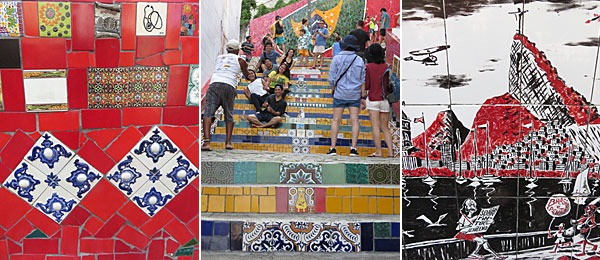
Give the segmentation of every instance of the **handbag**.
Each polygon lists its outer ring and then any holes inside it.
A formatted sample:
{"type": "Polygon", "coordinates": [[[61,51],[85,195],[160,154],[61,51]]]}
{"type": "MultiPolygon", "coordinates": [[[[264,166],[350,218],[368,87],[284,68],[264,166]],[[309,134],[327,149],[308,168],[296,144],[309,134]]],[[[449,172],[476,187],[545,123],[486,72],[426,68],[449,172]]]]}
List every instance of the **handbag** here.
{"type": "Polygon", "coordinates": [[[358,56],[356,55],[349,66],[346,69],[340,76],[337,80],[334,86],[334,88],[332,92],[332,97],[334,96],[335,90],[337,86],[337,85],[341,79],[347,72],[354,62],[358,56]]]}

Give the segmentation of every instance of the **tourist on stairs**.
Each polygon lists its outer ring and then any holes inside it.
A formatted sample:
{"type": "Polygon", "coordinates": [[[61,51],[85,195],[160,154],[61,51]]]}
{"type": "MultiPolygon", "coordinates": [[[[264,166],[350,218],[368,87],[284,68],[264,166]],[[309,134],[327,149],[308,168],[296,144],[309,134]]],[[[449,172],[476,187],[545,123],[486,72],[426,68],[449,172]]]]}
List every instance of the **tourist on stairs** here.
{"type": "Polygon", "coordinates": [[[309,49],[309,45],[310,37],[309,35],[303,27],[301,30],[300,28],[300,36],[298,42],[298,51],[300,58],[300,67],[303,67],[308,66],[309,49]]]}
{"type": "Polygon", "coordinates": [[[277,71],[279,67],[279,65],[273,63],[271,59],[265,57],[264,64],[263,63],[265,70],[263,70],[263,78],[268,77],[269,74],[273,71],[277,71]]]}
{"type": "Polygon", "coordinates": [[[290,92],[289,87],[289,79],[285,74],[286,69],[287,71],[287,66],[286,64],[282,64],[277,71],[273,71],[268,75],[267,82],[270,86],[270,94],[274,94],[274,89],[276,85],[282,85],[283,87],[283,97],[285,98],[286,94],[290,92]]]}
{"type": "Polygon", "coordinates": [[[280,46],[282,53],[286,53],[285,43],[284,30],[284,26],[280,16],[278,14],[275,19],[276,19],[276,21],[270,28],[270,30],[273,35],[274,39],[274,43],[280,46]]]}
{"type": "Polygon", "coordinates": [[[293,59],[296,52],[294,49],[289,49],[283,57],[280,62],[279,66],[285,64],[287,69],[286,70],[284,73],[289,79],[290,77],[290,70],[292,67],[294,63],[294,59],[293,59]]]}
{"type": "MultiPolygon", "coordinates": [[[[311,30],[308,27],[308,20],[305,18],[302,19],[302,24],[303,28],[305,31],[305,33],[309,39],[308,44],[308,48],[309,56],[313,56],[312,50],[314,46],[313,43],[312,38],[311,40],[312,36],[311,30]]],[[[307,57],[307,61],[308,63],[308,59],[307,57]]]]}
{"type": "Polygon", "coordinates": [[[322,69],[323,62],[325,49],[326,49],[326,41],[328,37],[329,39],[329,33],[328,29],[324,27],[325,23],[322,19],[319,23],[319,29],[315,31],[315,35],[313,36],[315,39],[315,46],[313,50],[314,55],[313,56],[313,69],[316,69],[317,63],[317,57],[320,56],[319,70],[320,69],[322,69]]]}
{"type": "Polygon", "coordinates": [[[221,106],[224,112],[224,120],[226,124],[226,135],[225,148],[229,150],[234,149],[231,140],[234,124],[233,110],[235,98],[237,94],[238,77],[241,71],[246,78],[249,76],[246,61],[238,56],[240,45],[237,40],[229,40],[226,45],[227,54],[219,55],[216,62],[215,70],[211,77],[211,81],[205,96],[206,101],[205,106],[202,123],[203,123],[204,143],[201,148],[202,151],[210,151],[211,133],[210,134],[211,126],[216,110],[221,106]]]}
{"type": "Polygon", "coordinates": [[[261,68],[261,71],[264,71],[266,69],[265,60],[267,58],[271,60],[273,64],[276,64],[276,61],[281,55],[273,49],[273,46],[271,42],[267,42],[265,46],[265,52],[262,53],[259,62],[257,66],[257,68],[261,68]]]}
{"type": "Polygon", "coordinates": [[[282,120],[281,116],[285,113],[286,107],[287,105],[283,97],[283,86],[279,84],[274,87],[275,94],[269,96],[263,104],[262,106],[264,110],[258,112],[254,115],[249,115],[245,117],[252,125],[252,127],[263,128],[272,127],[276,127],[282,120]],[[266,122],[264,124],[261,122],[266,122]]]}
{"type": "Polygon", "coordinates": [[[337,154],[336,147],[337,137],[339,126],[345,107],[348,107],[352,126],[352,146],[350,150],[350,156],[358,156],[358,152],[356,148],[360,128],[358,116],[363,101],[361,98],[365,93],[365,73],[366,73],[364,61],[354,52],[360,49],[357,38],[352,35],[348,35],[339,43],[343,51],[333,58],[329,73],[329,85],[331,86],[333,99],[333,119],[331,129],[331,148],[327,154],[337,154]]]}
{"type": "Polygon", "coordinates": [[[258,79],[254,71],[253,70],[249,70],[248,80],[251,82],[245,90],[244,88],[244,94],[254,106],[256,110],[256,112],[260,112],[262,109],[262,105],[270,94],[268,93],[269,87],[267,80],[263,77],[262,79],[258,79]]]}
{"type": "Polygon", "coordinates": [[[387,147],[388,157],[394,157],[392,146],[392,141],[391,132],[388,127],[388,123],[390,114],[390,106],[388,101],[383,97],[388,93],[384,93],[383,84],[384,80],[383,76],[388,67],[388,66],[385,62],[385,52],[381,45],[376,43],[369,46],[366,50],[365,55],[369,61],[373,62],[366,65],[366,71],[365,90],[369,92],[366,98],[366,109],[368,110],[372,128],[372,134],[376,149],[375,153],[368,156],[371,157],[382,157],[380,128],[383,133],[384,139],[387,147]]]}
{"type": "Polygon", "coordinates": [[[363,30],[362,27],[364,26],[364,22],[362,20],[358,20],[356,26],[357,27],[348,34],[350,34],[356,37],[358,41],[358,44],[360,48],[357,52],[357,54],[365,60],[364,57],[365,47],[369,45],[370,45],[370,40],[369,33],[363,30]]]}
{"type": "Polygon", "coordinates": [[[252,54],[252,53],[254,50],[254,46],[251,41],[251,36],[247,36],[246,38],[246,42],[242,43],[242,51],[245,53],[246,57],[246,61],[250,61],[252,54]]]}
{"type": "Polygon", "coordinates": [[[381,37],[379,41],[379,43],[383,43],[385,46],[386,30],[390,28],[390,18],[385,7],[380,9],[381,17],[380,24],[379,29],[380,27],[380,33],[381,37]]]}

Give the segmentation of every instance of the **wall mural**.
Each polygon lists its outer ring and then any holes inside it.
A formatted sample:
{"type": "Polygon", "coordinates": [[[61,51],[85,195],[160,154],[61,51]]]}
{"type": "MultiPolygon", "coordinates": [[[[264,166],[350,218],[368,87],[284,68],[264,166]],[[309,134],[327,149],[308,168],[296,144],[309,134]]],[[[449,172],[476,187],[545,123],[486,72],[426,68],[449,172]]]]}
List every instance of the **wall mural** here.
{"type": "Polygon", "coordinates": [[[487,1],[474,0],[454,2],[442,7],[442,1],[403,1],[403,49],[400,63],[403,71],[402,105],[403,203],[403,256],[408,259],[599,259],[600,229],[596,228],[600,212],[600,137],[599,92],[595,91],[597,60],[600,5],[596,2],[532,2],[515,4],[511,1],[487,1]]]}

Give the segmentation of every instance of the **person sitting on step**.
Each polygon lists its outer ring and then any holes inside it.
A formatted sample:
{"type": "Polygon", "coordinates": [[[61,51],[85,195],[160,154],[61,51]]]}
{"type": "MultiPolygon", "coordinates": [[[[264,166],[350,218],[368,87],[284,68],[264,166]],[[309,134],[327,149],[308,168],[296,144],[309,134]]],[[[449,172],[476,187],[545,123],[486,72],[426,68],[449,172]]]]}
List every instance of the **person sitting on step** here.
{"type": "Polygon", "coordinates": [[[265,70],[263,70],[263,78],[265,78],[273,71],[277,71],[279,67],[279,65],[273,63],[271,59],[267,58],[265,58],[264,63],[265,70]]]}
{"type": "Polygon", "coordinates": [[[266,100],[261,107],[265,109],[253,115],[246,116],[246,120],[252,124],[252,127],[261,128],[276,127],[282,120],[282,116],[285,112],[287,104],[283,97],[283,85],[277,84],[274,88],[275,94],[268,96],[266,100]]]}
{"type": "Polygon", "coordinates": [[[258,69],[259,67],[261,71],[265,71],[266,70],[265,59],[267,58],[269,59],[275,64],[278,58],[280,58],[281,54],[274,50],[271,42],[266,42],[265,47],[265,51],[261,54],[259,62],[257,66],[258,69]]]}
{"type": "Polygon", "coordinates": [[[283,65],[280,65],[277,71],[273,71],[268,74],[268,77],[267,82],[269,83],[270,87],[270,94],[274,94],[274,89],[276,85],[282,85],[283,87],[283,97],[285,98],[286,95],[290,92],[289,79],[285,74],[285,73],[287,69],[288,68],[286,64],[281,64],[283,65]]]}
{"type": "Polygon", "coordinates": [[[250,102],[255,106],[256,112],[260,112],[262,109],[262,105],[270,94],[268,92],[269,88],[269,84],[265,78],[257,78],[254,70],[249,70],[248,80],[251,82],[245,90],[244,88],[244,93],[250,102]]]}

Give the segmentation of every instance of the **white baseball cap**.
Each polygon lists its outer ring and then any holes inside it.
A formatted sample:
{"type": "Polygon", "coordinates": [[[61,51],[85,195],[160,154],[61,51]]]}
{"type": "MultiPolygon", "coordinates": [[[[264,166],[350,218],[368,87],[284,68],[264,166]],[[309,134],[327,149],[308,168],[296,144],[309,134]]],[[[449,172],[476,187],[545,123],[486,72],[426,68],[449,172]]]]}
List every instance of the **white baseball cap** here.
{"type": "Polygon", "coordinates": [[[226,44],[226,47],[228,51],[239,50],[240,42],[234,39],[231,39],[233,40],[229,40],[226,44]]]}

